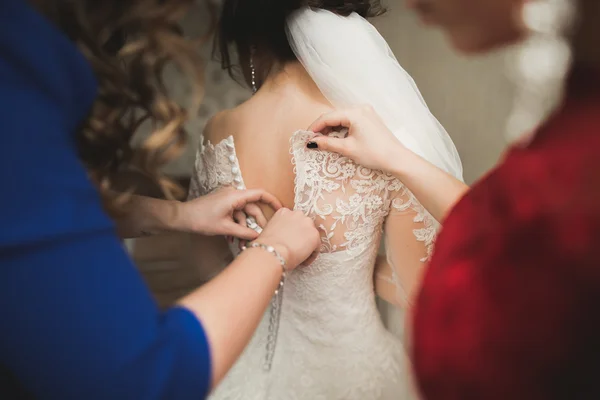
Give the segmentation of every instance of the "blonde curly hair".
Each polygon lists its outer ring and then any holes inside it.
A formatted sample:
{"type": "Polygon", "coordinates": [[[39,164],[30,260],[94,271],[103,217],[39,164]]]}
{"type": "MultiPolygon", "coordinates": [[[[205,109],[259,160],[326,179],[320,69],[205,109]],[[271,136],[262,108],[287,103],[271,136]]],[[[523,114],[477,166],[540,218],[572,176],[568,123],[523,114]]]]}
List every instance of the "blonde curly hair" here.
{"type": "Polygon", "coordinates": [[[178,197],[183,193],[179,186],[161,174],[160,168],[180,154],[186,142],[184,125],[192,111],[198,107],[201,96],[203,73],[197,43],[185,38],[178,23],[195,0],[29,0],[35,6],[73,40],[88,60],[95,73],[99,86],[98,95],[89,115],[77,132],[77,147],[81,158],[102,195],[106,209],[113,214],[119,211],[129,198],[130,190],[123,194],[115,190],[122,172],[141,171],[160,187],[167,198],[178,197]],[[164,68],[171,63],[186,75],[194,93],[187,110],[171,97],[163,79],[164,68]],[[140,146],[132,147],[132,138],[142,124],[149,124],[152,128],[151,134],[140,146]]]}

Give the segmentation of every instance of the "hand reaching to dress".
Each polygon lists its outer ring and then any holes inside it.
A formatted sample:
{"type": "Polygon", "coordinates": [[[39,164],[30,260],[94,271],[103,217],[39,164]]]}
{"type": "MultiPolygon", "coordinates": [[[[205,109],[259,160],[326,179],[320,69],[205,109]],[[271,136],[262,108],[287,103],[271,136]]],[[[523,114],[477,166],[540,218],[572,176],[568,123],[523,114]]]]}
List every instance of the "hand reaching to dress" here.
{"type": "Polygon", "coordinates": [[[292,269],[301,264],[306,265],[310,264],[316,256],[321,241],[319,232],[315,226],[313,220],[299,211],[293,211],[285,208],[281,208],[266,225],[264,229],[255,242],[274,247],[286,261],[288,269],[292,269]]]}
{"type": "Polygon", "coordinates": [[[338,153],[351,159],[358,164],[374,169],[390,172],[394,167],[393,162],[412,152],[405,148],[387,127],[371,106],[364,106],[334,111],[323,115],[312,124],[307,130],[324,134],[315,138],[308,144],[308,148],[315,148],[338,153]],[[346,138],[336,138],[327,136],[331,131],[340,127],[348,128],[348,134],[346,138]]]}
{"type": "Polygon", "coordinates": [[[206,235],[219,235],[232,236],[246,240],[255,240],[259,233],[245,225],[246,215],[251,216],[262,226],[266,225],[266,220],[258,204],[264,204],[278,211],[282,206],[276,197],[261,189],[239,190],[232,188],[224,188],[215,192],[187,202],[178,203],[174,224],[179,231],[184,231],[206,235]],[[242,218],[245,223],[240,223],[242,218]]]}
{"type": "Polygon", "coordinates": [[[334,111],[323,115],[307,129],[324,135],[313,138],[306,146],[309,148],[335,152],[349,158],[358,164],[373,169],[381,170],[397,177],[416,197],[423,206],[441,223],[453,205],[467,192],[468,188],[462,181],[449,174],[413,152],[407,148],[395,137],[372,107],[367,106],[334,111]],[[348,135],[344,138],[327,137],[327,134],[339,127],[348,128],[348,135]]]}

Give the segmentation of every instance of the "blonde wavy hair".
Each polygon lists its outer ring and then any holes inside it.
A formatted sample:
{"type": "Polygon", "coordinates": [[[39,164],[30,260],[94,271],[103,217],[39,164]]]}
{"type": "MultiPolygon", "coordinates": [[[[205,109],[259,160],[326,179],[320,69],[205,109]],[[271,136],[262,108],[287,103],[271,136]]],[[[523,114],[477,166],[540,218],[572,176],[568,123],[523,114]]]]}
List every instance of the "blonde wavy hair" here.
{"type": "Polygon", "coordinates": [[[77,135],[77,147],[81,158],[102,195],[106,209],[113,214],[121,210],[133,189],[118,193],[116,189],[123,172],[140,171],[158,185],[168,199],[183,195],[179,186],[161,174],[161,168],[180,154],[186,142],[185,122],[199,104],[202,91],[203,71],[198,46],[206,37],[193,41],[185,38],[178,23],[195,0],[29,0],[72,39],[90,62],[99,84],[98,96],[88,118],[83,123],[77,135]],[[185,74],[193,90],[187,110],[171,97],[163,79],[164,68],[171,63],[185,74]],[[142,124],[149,124],[152,128],[151,134],[140,146],[132,147],[132,138],[142,124]]]}

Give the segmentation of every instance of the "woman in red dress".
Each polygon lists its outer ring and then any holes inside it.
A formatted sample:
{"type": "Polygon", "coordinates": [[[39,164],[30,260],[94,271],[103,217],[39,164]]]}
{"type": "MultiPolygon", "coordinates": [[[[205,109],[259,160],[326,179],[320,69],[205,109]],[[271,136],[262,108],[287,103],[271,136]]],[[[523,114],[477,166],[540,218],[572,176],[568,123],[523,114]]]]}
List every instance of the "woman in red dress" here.
{"type": "MultiPolygon", "coordinates": [[[[399,178],[443,225],[432,259],[425,273],[413,312],[412,347],[415,372],[423,397],[428,400],[509,399],[599,399],[600,395],[597,373],[600,369],[600,49],[600,2],[596,0],[578,0],[579,22],[571,39],[573,64],[562,103],[531,139],[512,148],[498,167],[470,189],[399,145],[372,110],[344,110],[323,116],[310,129],[323,132],[328,127],[343,125],[350,129],[347,139],[318,137],[308,146],[338,152],[370,167],[387,171],[399,178]]],[[[526,3],[557,4],[560,0],[415,0],[412,4],[428,22],[441,26],[457,49],[467,53],[482,52],[522,39],[526,19],[519,18],[526,3]]]]}

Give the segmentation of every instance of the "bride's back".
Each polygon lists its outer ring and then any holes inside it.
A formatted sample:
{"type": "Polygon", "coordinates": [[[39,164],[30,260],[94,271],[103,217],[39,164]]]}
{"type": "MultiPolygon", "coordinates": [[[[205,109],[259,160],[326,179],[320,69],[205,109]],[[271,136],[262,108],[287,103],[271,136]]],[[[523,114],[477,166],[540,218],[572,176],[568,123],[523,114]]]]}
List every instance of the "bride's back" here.
{"type": "MultiPolygon", "coordinates": [[[[204,133],[204,142],[215,144],[231,136],[234,140],[237,159],[247,188],[263,188],[278,197],[286,208],[294,208],[294,176],[292,157],[290,151],[290,139],[293,133],[306,128],[322,114],[333,109],[299,63],[292,62],[272,73],[253,97],[236,108],[222,112],[216,115],[207,126],[204,133]]],[[[272,210],[265,210],[265,214],[270,214],[272,210]]]]}
{"type": "MultiPolygon", "coordinates": [[[[270,74],[256,94],[237,108],[219,113],[207,126],[196,164],[195,183],[200,190],[193,196],[201,195],[225,186],[265,189],[279,198],[286,207],[299,209],[313,218],[321,233],[321,253],[309,268],[299,268],[287,275],[277,321],[273,323],[274,307],[268,311],[243,355],[212,395],[211,400],[234,399],[327,399],[344,400],[410,398],[405,356],[399,341],[385,329],[377,311],[373,283],[374,265],[385,221],[391,213],[395,221],[390,225],[403,234],[413,235],[415,215],[407,210],[412,204],[399,181],[379,171],[371,171],[335,154],[306,148],[309,133],[302,131],[322,114],[333,109],[299,63],[288,63],[285,67],[270,74]],[[270,353],[268,342],[272,329],[276,329],[276,351],[270,353]],[[262,369],[265,358],[269,354],[273,356],[271,373],[265,373],[262,369]],[[395,227],[403,215],[408,217],[408,224],[395,227]]],[[[411,237],[402,248],[403,258],[418,261],[426,252],[423,245],[411,237]]],[[[237,246],[232,246],[232,252],[238,254],[237,246]]]]}
{"type": "Polygon", "coordinates": [[[224,68],[237,78],[241,76],[250,87],[255,85],[260,88],[256,95],[238,107],[218,114],[207,127],[204,134],[205,143],[209,141],[214,144],[233,135],[240,166],[244,173],[244,180],[247,188],[263,188],[273,193],[288,207],[293,207],[294,191],[294,177],[289,148],[291,135],[297,130],[305,129],[323,113],[331,110],[331,106],[299,63],[288,41],[286,31],[286,21],[292,13],[305,7],[328,10],[336,14],[346,16],[356,13],[366,18],[378,15],[382,10],[378,0],[227,0],[222,3],[222,10],[217,32],[216,51],[224,68]]]}

